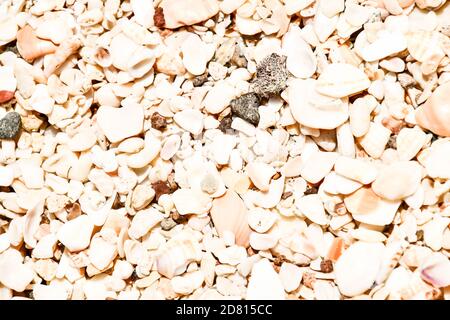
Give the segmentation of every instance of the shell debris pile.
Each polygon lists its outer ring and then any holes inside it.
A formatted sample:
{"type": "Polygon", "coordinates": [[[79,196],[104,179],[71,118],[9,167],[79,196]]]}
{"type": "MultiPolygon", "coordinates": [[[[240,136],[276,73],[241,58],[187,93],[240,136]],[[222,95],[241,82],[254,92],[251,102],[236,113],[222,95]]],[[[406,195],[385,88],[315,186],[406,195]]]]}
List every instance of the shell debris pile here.
{"type": "Polygon", "coordinates": [[[107,0],[1,0],[0,5],[0,299],[388,299],[450,299],[450,0],[107,0]]]}

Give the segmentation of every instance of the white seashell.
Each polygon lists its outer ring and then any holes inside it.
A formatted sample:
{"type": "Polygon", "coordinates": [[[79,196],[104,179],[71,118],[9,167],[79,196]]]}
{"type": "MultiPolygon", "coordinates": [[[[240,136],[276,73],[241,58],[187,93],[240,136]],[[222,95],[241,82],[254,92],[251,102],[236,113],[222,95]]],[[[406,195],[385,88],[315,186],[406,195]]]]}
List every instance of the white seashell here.
{"type": "Polygon", "coordinates": [[[42,113],[48,115],[52,113],[55,102],[53,98],[50,97],[47,86],[42,84],[37,84],[33,93],[29,101],[29,103],[32,109],[40,113],[42,113]]]}
{"type": "Polygon", "coordinates": [[[246,300],[285,300],[285,293],[283,285],[277,273],[276,273],[268,259],[264,258],[254,264],[251,273],[247,289],[246,300]]]}
{"type": "Polygon", "coordinates": [[[254,232],[251,232],[249,240],[249,243],[252,248],[256,250],[269,250],[273,248],[277,245],[279,238],[278,236],[272,233],[263,234],[254,232]]]}
{"type": "Polygon", "coordinates": [[[90,218],[86,215],[82,215],[67,222],[58,230],[57,237],[58,239],[69,251],[74,252],[80,251],[88,247],[90,243],[92,233],[94,228],[94,224],[92,223],[90,218]]]}
{"type": "Polygon", "coordinates": [[[344,202],[347,209],[352,215],[355,220],[361,222],[374,225],[382,226],[390,224],[393,220],[401,201],[393,201],[382,199],[375,194],[370,187],[363,187],[358,190],[344,199],[344,202]]]}
{"type": "Polygon", "coordinates": [[[123,71],[127,71],[129,64],[130,58],[131,60],[133,53],[137,50],[138,46],[135,42],[128,37],[122,33],[119,33],[112,38],[110,43],[109,50],[112,60],[112,65],[118,69],[123,71]]]}
{"type": "Polygon", "coordinates": [[[254,196],[253,201],[257,206],[268,209],[276,206],[280,200],[283,193],[284,187],[285,177],[281,176],[278,180],[274,180],[270,183],[269,190],[265,192],[251,192],[254,196]]]}
{"type": "Polygon", "coordinates": [[[0,186],[2,186],[7,187],[11,185],[15,177],[14,176],[14,172],[11,166],[0,166],[0,186]]]}
{"type": "Polygon", "coordinates": [[[429,99],[421,106],[417,109],[415,114],[417,123],[422,127],[431,131],[436,134],[447,137],[450,137],[450,129],[447,127],[450,120],[450,106],[449,102],[450,82],[446,82],[435,89],[435,90],[429,99]]]}
{"type": "Polygon", "coordinates": [[[99,270],[103,270],[109,266],[117,255],[117,247],[115,243],[107,241],[100,236],[94,236],[91,242],[87,253],[90,261],[94,267],[99,270]]]}
{"type": "Polygon", "coordinates": [[[190,189],[184,189],[182,188],[175,191],[172,195],[172,200],[176,208],[180,215],[195,214],[201,215],[202,214],[208,213],[212,205],[211,200],[205,193],[198,191],[190,189]]]}
{"type": "Polygon", "coordinates": [[[306,216],[311,221],[320,225],[326,225],[330,222],[326,215],[322,201],[318,194],[311,194],[302,197],[296,201],[296,205],[300,212],[306,216]]]}
{"type": "Polygon", "coordinates": [[[23,292],[33,279],[35,275],[30,265],[23,264],[23,258],[20,252],[16,250],[11,248],[4,252],[0,257],[0,282],[6,287],[18,292],[23,292]]]}
{"type": "Polygon", "coordinates": [[[443,246],[443,242],[444,232],[450,223],[450,218],[444,217],[438,216],[440,215],[435,215],[432,220],[428,222],[423,226],[424,236],[424,241],[427,246],[436,251],[440,250],[443,246]]]}
{"type": "Polygon", "coordinates": [[[176,153],[179,149],[181,144],[181,139],[179,135],[170,135],[164,142],[161,149],[160,154],[161,159],[166,160],[170,160],[176,153]]]}
{"type": "Polygon", "coordinates": [[[42,39],[49,40],[56,44],[61,44],[65,40],[73,35],[72,29],[70,25],[63,16],[58,16],[60,17],[55,17],[47,19],[43,21],[39,24],[35,30],[36,36],[42,39]]]}
{"type": "Polygon", "coordinates": [[[186,0],[181,3],[176,0],[162,0],[159,6],[163,9],[165,23],[164,28],[174,29],[183,26],[189,26],[206,20],[217,14],[219,10],[219,2],[216,0],[186,0]]]}
{"type": "MultiPolygon", "coordinates": [[[[442,40],[442,34],[436,31],[430,32],[419,30],[408,35],[408,50],[410,55],[415,59],[420,62],[425,62],[428,60],[433,59],[434,55],[440,56],[438,52],[442,52],[441,46],[440,44],[442,40]]],[[[439,60],[442,59],[442,55],[439,60]]]]}
{"type": "Polygon", "coordinates": [[[365,73],[352,65],[343,63],[333,63],[325,67],[325,68],[319,77],[316,85],[316,89],[319,93],[337,98],[342,98],[366,90],[370,85],[370,81],[365,73]]]}
{"type": "Polygon", "coordinates": [[[330,172],[325,178],[321,185],[324,191],[331,194],[342,194],[346,195],[352,193],[358,189],[363,185],[356,181],[347,178],[334,172],[330,172]]]}
{"type": "Polygon", "coordinates": [[[286,67],[295,77],[305,79],[311,77],[315,72],[317,68],[317,60],[309,44],[304,41],[303,39],[300,28],[292,25],[288,32],[283,36],[282,45],[283,54],[287,57],[286,63],[286,67]]]}
{"type": "Polygon", "coordinates": [[[227,82],[223,80],[217,82],[208,92],[205,97],[202,103],[208,113],[217,114],[223,111],[229,105],[231,101],[235,96],[235,90],[233,86],[227,82]]]}
{"type": "MultiPolygon", "coordinates": [[[[14,74],[14,69],[10,66],[1,66],[0,69],[0,91],[9,91],[13,93],[16,91],[17,85],[17,81],[14,74]]],[[[5,101],[1,101],[2,103],[5,101]]]]}
{"type": "Polygon", "coordinates": [[[116,95],[113,90],[114,86],[113,84],[107,83],[99,88],[99,89],[95,91],[94,96],[95,101],[101,106],[108,106],[112,107],[117,108],[120,106],[121,99],[119,99],[116,95]]]}
{"type": "Polygon", "coordinates": [[[354,103],[349,105],[349,114],[350,124],[352,132],[355,137],[360,137],[365,135],[369,131],[370,125],[370,115],[373,109],[377,104],[377,102],[372,100],[372,103],[369,103],[367,96],[364,98],[360,98],[356,99],[354,103]]]}
{"type": "Polygon", "coordinates": [[[348,118],[348,106],[347,102],[340,99],[335,99],[319,94],[316,90],[316,85],[317,81],[310,79],[306,80],[297,79],[290,81],[288,89],[288,101],[293,118],[301,124],[311,128],[326,129],[332,129],[336,128],[345,122],[348,118]]]}
{"type": "Polygon", "coordinates": [[[138,46],[129,58],[127,63],[126,70],[128,74],[135,78],[141,78],[151,70],[156,60],[156,58],[153,51],[143,46],[138,46]]]}
{"type": "Polygon", "coordinates": [[[186,295],[191,294],[195,290],[201,287],[205,279],[205,277],[202,271],[193,271],[195,272],[190,272],[180,276],[173,277],[171,280],[171,285],[175,293],[186,295]]]}
{"type": "Polygon", "coordinates": [[[191,33],[186,39],[183,43],[181,47],[181,51],[183,56],[183,63],[185,67],[191,74],[195,75],[199,75],[203,74],[206,70],[206,65],[212,58],[214,54],[215,50],[215,46],[211,44],[207,44],[201,40],[199,36],[193,33],[191,33]]]}
{"type": "Polygon", "coordinates": [[[199,110],[195,109],[186,109],[176,113],[173,118],[174,120],[180,127],[194,135],[198,135],[202,132],[204,125],[203,118],[203,114],[199,110]]]}
{"type": "Polygon", "coordinates": [[[33,248],[37,245],[37,241],[35,235],[38,231],[41,219],[41,216],[44,211],[44,200],[40,200],[37,204],[27,211],[24,222],[24,229],[23,233],[24,237],[24,241],[29,247],[33,248]]]}
{"type": "Polygon", "coordinates": [[[15,40],[17,35],[18,30],[18,26],[13,15],[3,15],[1,19],[0,20],[0,46],[2,46],[9,43],[10,42],[15,40]]]}
{"type": "Polygon", "coordinates": [[[143,149],[145,145],[145,143],[143,139],[138,137],[133,137],[124,140],[118,145],[117,149],[119,152],[130,153],[136,153],[143,149]]]}
{"type": "Polygon", "coordinates": [[[127,165],[131,168],[142,168],[146,166],[155,159],[159,152],[161,148],[161,143],[159,139],[153,135],[151,131],[147,131],[144,141],[145,143],[144,149],[135,154],[129,156],[127,160],[127,165]]]}
{"type": "Polygon", "coordinates": [[[446,287],[450,284],[450,262],[448,258],[440,254],[438,255],[434,255],[429,258],[421,268],[421,273],[420,271],[421,278],[430,283],[434,286],[439,288],[446,287]]]}
{"type": "Polygon", "coordinates": [[[340,175],[345,177],[359,182],[363,184],[368,184],[372,182],[376,179],[378,171],[376,167],[373,163],[366,161],[362,159],[354,159],[342,156],[337,159],[334,167],[336,172],[340,175]]]}
{"type": "MultiPolygon", "coordinates": [[[[236,30],[240,33],[244,35],[254,35],[259,33],[262,31],[262,27],[260,21],[257,21],[250,18],[244,17],[238,14],[237,13],[235,20],[236,26],[236,30]]],[[[273,30],[274,33],[277,30],[273,30]]]]}
{"type": "Polygon", "coordinates": [[[44,184],[44,170],[40,167],[39,163],[34,162],[30,159],[22,159],[18,164],[21,173],[21,177],[27,188],[34,189],[38,189],[43,188],[44,184]]]}
{"type": "Polygon", "coordinates": [[[411,195],[417,190],[420,185],[422,174],[422,167],[415,161],[399,161],[384,167],[380,170],[375,181],[372,184],[373,191],[380,197],[390,200],[399,200],[411,195]]]}
{"type": "Polygon", "coordinates": [[[320,11],[317,11],[314,17],[313,24],[314,30],[320,42],[324,43],[335,30],[338,22],[338,15],[337,15],[333,17],[328,17],[320,11]]]}
{"type": "Polygon", "coordinates": [[[97,122],[103,132],[110,142],[118,142],[135,135],[138,135],[143,130],[144,111],[142,105],[134,105],[120,108],[116,108],[108,106],[101,106],[97,112],[97,122]]]}
{"type": "Polygon", "coordinates": [[[354,158],[356,153],[355,143],[350,124],[347,122],[339,126],[336,130],[336,136],[338,151],[339,154],[349,157],[354,158]]]}
{"type": "Polygon", "coordinates": [[[303,163],[302,157],[292,157],[294,158],[289,158],[289,159],[281,169],[281,173],[288,178],[299,176],[301,173],[301,167],[303,163]]]}
{"type": "Polygon", "coordinates": [[[345,1],[343,0],[332,0],[330,1],[320,1],[319,4],[319,10],[325,15],[330,18],[331,18],[344,11],[345,7],[345,1]]]}
{"type": "Polygon", "coordinates": [[[432,178],[450,179],[450,167],[448,164],[450,160],[450,141],[446,140],[437,140],[432,144],[430,148],[423,150],[418,156],[418,160],[425,168],[428,176],[432,178]]]}
{"type": "Polygon", "coordinates": [[[96,143],[97,142],[97,138],[93,130],[89,129],[86,129],[81,131],[72,137],[68,144],[71,151],[75,152],[79,152],[88,150],[93,147],[96,143]]]}
{"type": "Polygon", "coordinates": [[[307,181],[314,184],[320,182],[332,169],[339,155],[334,152],[327,152],[317,151],[307,158],[306,162],[301,169],[301,176],[307,181]]]}
{"type": "Polygon", "coordinates": [[[142,0],[131,0],[130,2],[131,8],[133,12],[135,21],[142,26],[146,28],[152,27],[154,25],[153,21],[154,11],[155,13],[154,7],[152,1],[142,0]]]}
{"type": "Polygon", "coordinates": [[[353,244],[346,250],[343,253],[337,261],[334,267],[334,272],[336,277],[335,281],[341,293],[346,296],[352,297],[362,294],[372,287],[373,283],[374,283],[380,267],[382,254],[385,248],[383,244],[377,243],[371,243],[359,241],[353,244]]]}
{"type": "Polygon", "coordinates": [[[202,257],[202,252],[199,244],[191,239],[171,239],[162,247],[156,257],[156,263],[157,271],[162,275],[170,279],[185,272],[188,265],[192,262],[200,261],[202,257]]]}
{"type": "Polygon", "coordinates": [[[277,220],[277,215],[271,211],[256,207],[248,211],[248,225],[255,231],[260,233],[264,233],[270,230],[277,220]]]}
{"type": "Polygon", "coordinates": [[[220,134],[215,137],[213,142],[209,145],[213,158],[217,164],[222,165],[228,164],[231,154],[237,143],[237,140],[235,136],[224,134],[220,134]]]}
{"type": "Polygon", "coordinates": [[[399,160],[404,160],[408,161],[415,157],[419,151],[420,151],[427,141],[427,135],[417,126],[413,128],[402,128],[398,134],[396,139],[397,151],[399,160]]]}
{"type": "Polygon", "coordinates": [[[271,179],[275,175],[276,171],[270,166],[264,163],[260,162],[252,162],[247,165],[247,174],[257,188],[262,191],[268,191],[271,179]]]}
{"type": "Polygon", "coordinates": [[[70,292],[62,285],[56,285],[58,284],[52,285],[53,284],[47,285],[37,284],[33,286],[33,299],[36,300],[66,300],[69,298],[70,292]]]}
{"type": "Polygon", "coordinates": [[[378,37],[374,42],[370,43],[367,39],[367,35],[366,31],[360,32],[355,42],[355,50],[365,61],[370,62],[377,61],[400,52],[404,51],[407,47],[407,39],[401,32],[397,31],[391,31],[383,30],[377,33],[378,37]]]}
{"type": "Polygon", "coordinates": [[[134,217],[128,230],[128,235],[133,239],[138,239],[144,236],[154,227],[163,220],[164,216],[161,212],[151,207],[150,209],[138,211],[134,217]]]}
{"type": "Polygon", "coordinates": [[[302,280],[304,271],[299,267],[294,264],[285,262],[284,261],[280,268],[279,275],[280,278],[284,288],[286,292],[291,292],[295,290],[299,287],[302,280]]]}
{"type": "Polygon", "coordinates": [[[211,214],[212,221],[219,235],[223,237],[226,232],[232,232],[235,236],[235,240],[236,244],[244,247],[248,246],[249,236],[251,231],[248,225],[248,211],[243,201],[236,192],[229,190],[222,197],[214,199],[212,203],[211,214]]]}
{"type": "Polygon", "coordinates": [[[367,153],[369,155],[373,158],[377,159],[381,157],[388,142],[391,134],[391,131],[385,127],[381,124],[372,122],[370,125],[369,131],[359,140],[360,145],[362,146],[367,153]]]}

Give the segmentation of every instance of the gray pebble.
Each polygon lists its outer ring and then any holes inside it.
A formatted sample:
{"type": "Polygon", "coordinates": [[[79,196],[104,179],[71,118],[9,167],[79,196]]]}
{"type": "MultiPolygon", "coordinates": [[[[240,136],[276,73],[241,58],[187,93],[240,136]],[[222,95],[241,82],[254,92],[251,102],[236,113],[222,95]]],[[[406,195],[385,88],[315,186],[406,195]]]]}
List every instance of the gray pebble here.
{"type": "Polygon", "coordinates": [[[0,139],[12,139],[16,137],[19,132],[21,128],[21,119],[20,115],[16,112],[10,112],[6,114],[4,118],[0,120],[0,139]]]}
{"type": "Polygon", "coordinates": [[[231,109],[233,115],[243,119],[252,124],[256,126],[258,125],[260,118],[259,111],[258,113],[258,108],[260,104],[260,100],[257,94],[253,93],[247,93],[231,101],[231,109]]]}
{"type": "Polygon", "coordinates": [[[286,82],[289,76],[289,73],[286,68],[286,56],[281,56],[275,53],[272,53],[260,62],[257,67],[256,77],[252,84],[252,87],[255,93],[256,93],[261,97],[267,97],[278,94],[286,88],[286,82]]]}
{"type": "Polygon", "coordinates": [[[161,226],[162,230],[167,231],[168,231],[175,227],[178,224],[171,218],[166,218],[162,220],[160,224],[161,224],[161,226]]]}

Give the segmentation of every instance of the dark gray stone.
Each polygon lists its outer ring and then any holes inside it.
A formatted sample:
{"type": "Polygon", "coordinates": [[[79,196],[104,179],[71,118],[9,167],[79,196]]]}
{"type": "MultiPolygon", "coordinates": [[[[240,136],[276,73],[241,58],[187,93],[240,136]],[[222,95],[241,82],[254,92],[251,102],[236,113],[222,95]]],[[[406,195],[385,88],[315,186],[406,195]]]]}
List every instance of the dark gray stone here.
{"type": "Polygon", "coordinates": [[[230,104],[231,106],[232,115],[239,117],[256,126],[258,125],[260,118],[259,111],[258,113],[258,108],[260,104],[260,100],[257,94],[253,93],[247,93],[237,98],[232,100],[230,104]]]}
{"type": "Polygon", "coordinates": [[[16,137],[19,132],[21,128],[21,124],[22,124],[20,115],[16,112],[10,112],[6,114],[4,118],[0,120],[0,139],[12,139],[16,137]]]}
{"type": "Polygon", "coordinates": [[[252,84],[253,91],[261,97],[265,98],[272,95],[276,95],[286,88],[286,82],[289,76],[289,73],[286,68],[286,56],[281,56],[275,53],[272,53],[265,58],[258,64],[257,68],[256,77],[252,84]]]}

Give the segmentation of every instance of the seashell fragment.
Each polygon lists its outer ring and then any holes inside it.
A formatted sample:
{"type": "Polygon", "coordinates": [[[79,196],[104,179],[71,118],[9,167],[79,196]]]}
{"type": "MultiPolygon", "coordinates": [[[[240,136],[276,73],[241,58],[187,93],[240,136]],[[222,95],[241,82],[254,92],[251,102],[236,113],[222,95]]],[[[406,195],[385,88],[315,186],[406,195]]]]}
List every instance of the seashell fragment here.
{"type": "Polygon", "coordinates": [[[416,122],[422,127],[429,130],[438,135],[450,137],[450,129],[448,124],[450,123],[450,82],[447,82],[436,88],[430,98],[416,110],[416,122]]]}
{"type": "Polygon", "coordinates": [[[317,66],[317,60],[309,44],[303,39],[300,28],[292,25],[288,32],[283,36],[282,47],[283,54],[287,57],[286,64],[288,71],[298,78],[305,79],[311,77],[316,72],[317,66]]]}
{"type": "Polygon", "coordinates": [[[341,98],[358,93],[367,89],[371,83],[366,74],[361,70],[352,65],[343,63],[332,63],[325,68],[317,80],[316,89],[319,93],[336,98],[341,98]]]}
{"type": "Polygon", "coordinates": [[[355,220],[361,222],[374,225],[382,226],[390,224],[393,220],[396,213],[401,203],[401,200],[394,201],[383,199],[376,195],[370,187],[363,187],[358,190],[344,199],[344,202],[347,209],[352,215],[355,220]]]}
{"type": "Polygon", "coordinates": [[[306,162],[301,169],[301,176],[307,181],[314,184],[320,182],[332,169],[339,155],[334,152],[327,152],[317,151],[307,158],[306,162]]]}
{"type": "Polygon", "coordinates": [[[381,263],[381,259],[384,249],[384,245],[380,243],[371,243],[359,241],[350,246],[339,258],[334,266],[334,270],[336,278],[335,281],[341,293],[346,296],[352,297],[362,294],[372,287],[378,273],[381,263]]]}
{"type": "Polygon", "coordinates": [[[345,177],[359,182],[363,184],[368,184],[372,182],[376,179],[378,171],[375,165],[369,162],[362,159],[353,159],[348,157],[344,157],[340,156],[336,161],[334,168],[335,172],[345,177]]]}
{"type": "Polygon", "coordinates": [[[450,166],[448,165],[450,160],[450,141],[446,140],[438,140],[433,143],[429,148],[423,151],[418,157],[419,162],[425,167],[428,176],[432,178],[450,179],[450,166]]]}
{"type": "Polygon", "coordinates": [[[101,106],[97,112],[97,120],[98,124],[109,141],[114,142],[118,142],[124,140],[124,139],[141,133],[143,128],[144,112],[142,106],[138,105],[131,105],[120,108],[116,108],[108,106],[101,106]]]}
{"type": "Polygon", "coordinates": [[[255,231],[260,233],[264,233],[270,230],[275,223],[277,219],[277,215],[271,211],[256,207],[256,208],[249,210],[248,215],[248,225],[255,231]]]}
{"type": "Polygon", "coordinates": [[[417,126],[413,128],[402,128],[398,134],[396,140],[397,151],[399,160],[404,160],[408,161],[415,157],[425,144],[427,140],[427,135],[417,126]]]}
{"type": "Polygon", "coordinates": [[[248,225],[248,220],[249,218],[247,209],[243,201],[236,192],[229,190],[221,197],[213,199],[211,210],[211,217],[215,227],[220,236],[223,237],[226,232],[232,232],[234,235],[236,244],[241,246],[248,247],[249,237],[251,231],[248,225]]]}
{"type": "Polygon", "coordinates": [[[192,262],[196,262],[200,261],[202,257],[202,253],[200,245],[196,242],[190,239],[171,239],[162,247],[156,257],[156,263],[157,271],[162,275],[170,279],[185,272],[188,265],[192,262]]]}
{"type": "Polygon", "coordinates": [[[165,24],[164,25],[165,28],[174,29],[183,26],[189,26],[201,22],[210,18],[217,14],[219,10],[219,4],[217,0],[187,0],[180,3],[178,0],[163,0],[159,5],[163,10],[165,24]]]}
{"type": "Polygon", "coordinates": [[[446,257],[442,255],[434,256],[434,255],[429,258],[421,268],[421,273],[420,271],[421,278],[438,288],[446,287],[450,285],[450,260],[446,257]]]}
{"type": "Polygon", "coordinates": [[[55,52],[58,47],[50,41],[39,39],[36,35],[32,27],[27,25],[17,32],[17,47],[20,54],[27,62],[31,62],[35,59],[46,55],[55,52]]]}
{"type": "Polygon", "coordinates": [[[213,45],[204,43],[198,35],[194,34],[190,34],[187,38],[183,43],[181,47],[181,51],[183,56],[183,63],[185,67],[188,71],[194,75],[201,75],[205,72],[207,63],[210,61],[213,56],[215,51],[215,46],[213,45]]]}
{"type": "Polygon", "coordinates": [[[322,225],[326,225],[330,222],[326,215],[322,201],[318,194],[310,194],[303,197],[296,201],[296,205],[300,211],[304,215],[313,222],[322,225]]]}
{"type": "Polygon", "coordinates": [[[182,188],[175,191],[172,195],[172,200],[177,210],[181,215],[194,214],[200,215],[203,214],[208,213],[211,208],[212,203],[210,198],[203,192],[191,189],[186,189],[182,188]]]}
{"type": "Polygon", "coordinates": [[[94,224],[92,223],[90,218],[86,215],[82,215],[67,222],[58,230],[57,237],[60,242],[71,252],[75,252],[83,250],[89,246],[92,233],[94,228],[94,224]]]}
{"type": "Polygon", "coordinates": [[[254,264],[251,273],[247,289],[246,300],[285,300],[285,293],[283,285],[278,275],[273,268],[269,260],[264,258],[254,264]]]}
{"type": "Polygon", "coordinates": [[[373,191],[379,196],[385,199],[392,200],[401,200],[413,194],[419,188],[422,177],[422,167],[415,161],[399,161],[382,168],[379,172],[376,179],[372,184],[373,191]]]}
{"type": "Polygon", "coordinates": [[[270,183],[271,178],[275,175],[276,171],[270,166],[264,163],[260,162],[252,162],[247,165],[247,174],[257,188],[262,191],[268,191],[270,183]]]}
{"type": "Polygon", "coordinates": [[[23,258],[20,252],[16,250],[11,248],[4,252],[0,256],[0,283],[6,287],[18,292],[23,292],[33,279],[35,275],[33,271],[29,265],[23,264],[23,258]]]}
{"type": "Polygon", "coordinates": [[[371,157],[376,159],[380,158],[389,140],[391,133],[391,131],[379,123],[375,123],[371,122],[369,130],[359,141],[360,144],[364,149],[371,157]]]}

